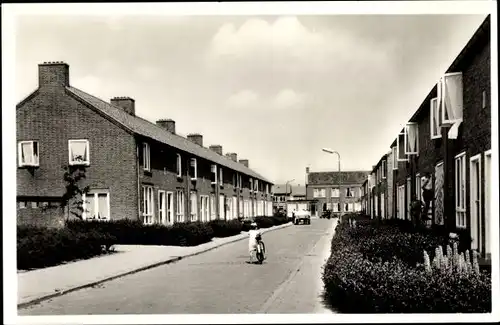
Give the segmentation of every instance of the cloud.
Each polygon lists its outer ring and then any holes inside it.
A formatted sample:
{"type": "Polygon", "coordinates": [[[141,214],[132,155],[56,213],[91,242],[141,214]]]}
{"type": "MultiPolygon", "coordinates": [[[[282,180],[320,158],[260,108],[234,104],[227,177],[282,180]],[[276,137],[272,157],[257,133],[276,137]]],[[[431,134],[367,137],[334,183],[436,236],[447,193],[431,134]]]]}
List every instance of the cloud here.
{"type": "Polygon", "coordinates": [[[267,110],[272,109],[277,110],[290,109],[305,108],[308,101],[308,96],[303,93],[298,93],[291,89],[283,89],[273,96],[267,97],[260,96],[256,91],[246,89],[238,92],[230,96],[226,102],[226,105],[231,108],[244,109],[267,110]]]}
{"type": "Polygon", "coordinates": [[[248,90],[243,90],[230,96],[227,101],[226,103],[229,107],[236,108],[244,109],[253,108],[257,108],[256,106],[258,105],[259,99],[259,95],[253,91],[246,89],[248,90]]]}

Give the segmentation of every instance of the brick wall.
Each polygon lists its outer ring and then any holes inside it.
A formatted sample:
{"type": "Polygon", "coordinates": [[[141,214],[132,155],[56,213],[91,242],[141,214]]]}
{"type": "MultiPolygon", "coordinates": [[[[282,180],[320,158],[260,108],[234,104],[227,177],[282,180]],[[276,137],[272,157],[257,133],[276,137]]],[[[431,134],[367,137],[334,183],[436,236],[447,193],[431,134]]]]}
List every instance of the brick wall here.
{"type": "MultiPolygon", "coordinates": [[[[20,104],[16,110],[16,123],[17,141],[26,140],[39,140],[39,148],[40,166],[36,168],[17,168],[17,196],[57,197],[63,194],[65,185],[62,166],[68,165],[68,139],[89,139],[90,165],[87,169],[86,178],[81,184],[93,187],[108,189],[110,193],[110,207],[113,219],[137,218],[137,196],[136,185],[135,155],[136,151],[134,138],[130,134],[69,95],[61,85],[52,87],[42,87],[32,96],[20,104]]],[[[38,213],[34,212],[22,217],[19,221],[26,222],[38,213]]]]}

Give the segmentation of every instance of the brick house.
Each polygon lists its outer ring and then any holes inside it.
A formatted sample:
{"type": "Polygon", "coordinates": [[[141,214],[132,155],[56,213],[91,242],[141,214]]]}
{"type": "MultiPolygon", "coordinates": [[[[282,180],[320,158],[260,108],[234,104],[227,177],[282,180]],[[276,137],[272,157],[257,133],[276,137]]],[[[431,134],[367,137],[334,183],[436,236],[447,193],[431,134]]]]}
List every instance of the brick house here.
{"type": "Polygon", "coordinates": [[[292,212],[297,211],[302,209],[309,210],[311,202],[306,198],[306,186],[300,185],[291,185],[283,184],[285,185],[278,184],[273,187],[273,210],[277,211],[281,210],[286,211],[288,216],[292,218],[292,212]]]}
{"type": "Polygon", "coordinates": [[[373,212],[372,216],[384,219],[388,218],[387,209],[387,198],[388,194],[387,173],[388,170],[387,165],[387,159],[388,155],[384,155],[377,163],[373,168],[371,174],[375,181],[371,190],[371,196],[373,200],[373,212]]]}
{"type": "Polygon", "coordinates": [[[490,232],[491,204],[491,78],[490,15],[484,21],[458,56],[430,92],[391,145],[392,187],[392,211],[395,217],[402,219],[410,219],[410,204],[413,199],[422,200],[422,177],[427,176],[431,177],[434,196],[427,214],[430,218],[429,225],[445,227],[452,232],[467,232],[472,236],[471,248],[479,251],[487,260],[491,253],[491,236],[490,232]]]}
{"type": "Polygon", "coordinates": [[[18,154],[17,185],[17,223],[30,223],[56,226],[62,223],[68,212],[58,209],[65,187],[63,166],[73,169],[85,169],[85,177],[81,186],[90,185],[90,192],[84,196],[84,218],[111,220],[128,218],[141,220],[147,224],[157,223],[166,224],[197,220],[230,219],[260,215],[272,215],[272,197],[270,191],[272,183],[251,169],[248,160],[238,160],[235,153],[223,154],[221,145],[214,145],[207,148],[203,146],[203,137],[199,134],[190,134],[185,138],[176,134],[174,121],[166,119],[152,123],[135,115],[135,101],[127,97],[116,97],[107,102],[70,86],[69,66],[61,61],[39,64],[39,87],[16,106],[16,115],[18,154]]]}
{"type": "Polygon", "coordinates": [[[306,200],[317,200],[311,206],[311,213],[314,215],[319,215],[325,211],[329,210],[334,214],[340,214],[348,212],[361,211],[362,186],[369,173],[368,171],[343,171],[339,172],[310,172],[308,175],[308,181],[306,187],[306,200]]]}

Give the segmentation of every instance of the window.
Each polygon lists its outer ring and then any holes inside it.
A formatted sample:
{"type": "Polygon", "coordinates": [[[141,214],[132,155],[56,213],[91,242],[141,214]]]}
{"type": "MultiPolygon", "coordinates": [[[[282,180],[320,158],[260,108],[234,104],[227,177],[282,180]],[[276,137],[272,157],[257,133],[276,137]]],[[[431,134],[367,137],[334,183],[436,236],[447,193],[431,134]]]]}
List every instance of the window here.
{"type": "Polygon", "coordinates": [[[441,131],[442,119],[441,108],[440,93],[440,89],[438,85],[438,97],[436,98],[432,98],[430,102],[430,125],[431,139],[437,139],[441,138],[441,131]]]}
{"type": "Polygon", "coordinates": [[[239,217],[244,217],[244,214],[243,199],[240,198],[239,203],[239,217]]]}
{"type": "Polygon", "coordinates": [[[237,219],[238,217],[237,211],[238,203],[237,198],[238,197],[234,196],[232,198],[232,215],[233,219],[237,219]]]}
{"type": "Polygon", "coordinates": [[[38,141],[21,141],[18,145],[18,149],[19,165],[20,167],[25,166],[39,166],[39,148],[38,141]]]}
{"type": "Polygon", "coordinates": [[[241,190],[242,186],[242,175],[240,174],[238,174],[238,188],[240,188],[241,190]]]}
{"type": "Polygon", "coordinates": [[[339,197],[340,193],[339,188],[332,188],[331,191],[331,196],[334,197],[339,197]]]}
{"type": "Polygon", "coordinates": [[[346,197],[352,197],[354,196],[353,189],[351,188],[346,188],[346,197]]]}
{"type": "Polygon", "coordinates": [[[401,144],[404,144],[405,133],[400,133],[398,134],[397,143],[397,153],[398,153],[397,157],[397,161],[400,162],[405,162],[409,160],[406,154],[405,153],[404,146],[401,144]]]}
{"type": "Polygon", "coordinates": [[[217,184],[217,166],[214,164],[212,164],[211,167],[211,183],[213,184],[217,184]]]}
{"type": "Polygon", "coordinates": [[[185,208],[184,193],[182,190],[177,190],[176,193],[176,222],[184,222],[184,212],[185,208]]]}
{"type": "Polygon", "coordinates": [[[153,187],[151,186],[143,186],[143,210],[144,224],[153,224],[154,222],[154,218],[153,207],[154,203],[153,192],[153,187]]]}
{"type": "Polygon", "coordinates": [[[268,194],[269,194],[269,184],[266,184],[265,187],[265,193],[268,194]]]}
{"type": "Polygon", "coordinates": [[[225,196],[223,195],[219,195],[219,219],[221,220],[225,220],[225,212],[226,208],[225,203],[225,196]]]}
{"type": "Polygon", "coordinates": [[[90,192],[82,195],[83,205],[83,212],[82,216],[84,220],[90,220],[94,219],[101,220],[109,220],[110,218],[109,193],[107,192],[95,191],[97,192],[90,192]]]}
{"type": "Polygon", "coordinates": [[[233,187],[237,188],[237,177],[236,173],[233,173],[232,181],[233,187]]]}
{"type": "Polygon", "coordinates": [[[382,178],[385,179],[386,179],[386,174],[387,164],[386,160],[383,160],[382,163],[382,178]]]}
{"type": "Polygon", "coordinates": [[[26,201],[18,201],[18,208],[20,209],[24,209],[28,206],[26,206],[26,201]]]}
{"type": "Polygon", "coordinates": [[[178,178],[182,177],[182,159],[180,154],[177,154],[176,167],[177,172],[177,176],[178,178]]]}
{"type": "Polygon", "coordinates": [[[210,194],[210,218],[211,220],[215,220],[216,218],[215,198],[215,196],[214,194],[210,194]]]}
{"type": "Polygon", "coordinates": [[[69,165],[87,165],[90,163],[89,156],[89,140],[68,140],[69,151],[69,165]]]}
{"type": "Polygon", "coordinates": [[[196,158],[191,158],[190,161],[190,171],[191,180],[193,181],[197,180],[197,162],[196,158]]]}
{"type": "Polygon", "coordinates": [[[397,170],[398,168],[397,153],[398,155],[397,148],[396,146],[391,148],[392,152],[391,159],[392,157],[392,168],[393,170],[397,170]]]}
{"type": "Polygon", "coordinates": [[[443,123],[454,123],[462,119],[463,103],[463,83],[462,72],[456,73],[448,73],[443,76],[440,81],[440,88],[440,92],[438,93],[441,97],[442,108],[441,113],[443,123]]]}
{"type": "Polygon", "coordinates": [[[148,143],[144,142],[143,145],[143,167],[145,171],[149,171],[151,170],[150,161],[150,147],[148,143]]]}
{"type": "Polygon", "coordinates": [[[255,192],[257,192],[258,194],[259,190],[259,184],[258,179],[255,179],[254,186],[255,192]]]}
{"type": "Polygon", "coordinates": [[[456,226],[462,228],[466,228],[466,214],[465,197],[466,193],[465,176],[465,152],[460,154],[455,157],[455,200],[456,222],[456,226]]]}
{"type": "Polygon", "coordinates": [[[197,197],[197,193],[193,191],[190,194],[190,221],[193,222],[198,221],[198,215],[197,197]]]}
{"type": "MultiPolygon", "coordinates": [[[[481,235],[480,231],[482,222],[481,221],[481,212],[482,208],[481,199],[481,186],[482,182],[481,175],[481,153],[475,156],[470,158],[470,168],[469,166],[470,179],[470,232],[472,239],[471,248],[475,250],[479,250],[481,244],[484,240],[481,235]]],[[[485,173],[486,176],[486,170],[485,173]]]]}
{"type": "Polygon", "coordinates": [[[482,107],[484,110],[487,106],[487,95],[486,91],[483,91],[482,94],[482,107]]]}
{"type": "Polygon", "coordinates": [[[219,184],[222,188],[223,184],[223,171],[222,167],[220,168],[219,169],[219,184]]]}
{"type": "Polygon", "coordinates": [[[404,138],[405,154],[410,155],[418,155],[418,124],[414,122],[408,122],[405,127],[404,138]]]}
{"type": "Polygon", "coordinates": [[[249,178],[250,188],[250,192],[253,192],[254,187],[253,183],[253,179],[251,178],[249,178]]]}

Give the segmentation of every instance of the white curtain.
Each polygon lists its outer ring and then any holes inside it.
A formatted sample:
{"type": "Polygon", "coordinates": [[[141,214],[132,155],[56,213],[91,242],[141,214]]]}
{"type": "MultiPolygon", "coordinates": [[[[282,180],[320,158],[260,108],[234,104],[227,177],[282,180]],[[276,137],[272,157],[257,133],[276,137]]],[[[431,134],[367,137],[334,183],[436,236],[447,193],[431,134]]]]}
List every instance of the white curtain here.
{"type": "Polygon", "coordinates": [[[462,119],[463,103],[463,81],[462,74],[457,74],[445,75],[443,79],[444,92],[443,96],[444,104],[446,112],[450,121],[456,121],[462,119]]]}
{"type": "Polygon", "coordinates": [[[87,149],[86,142],[80,141],[73,141],[70,146],[71,154],[72,161],[87,161],[87,149]]]}
{"type": "Polygon", "coordinates": [[[33,163],[33,147],[32,143],[22,143],[21,146],[21,153],[22,157],[21,162],[26,164],[30,164],[33,163]]]}

